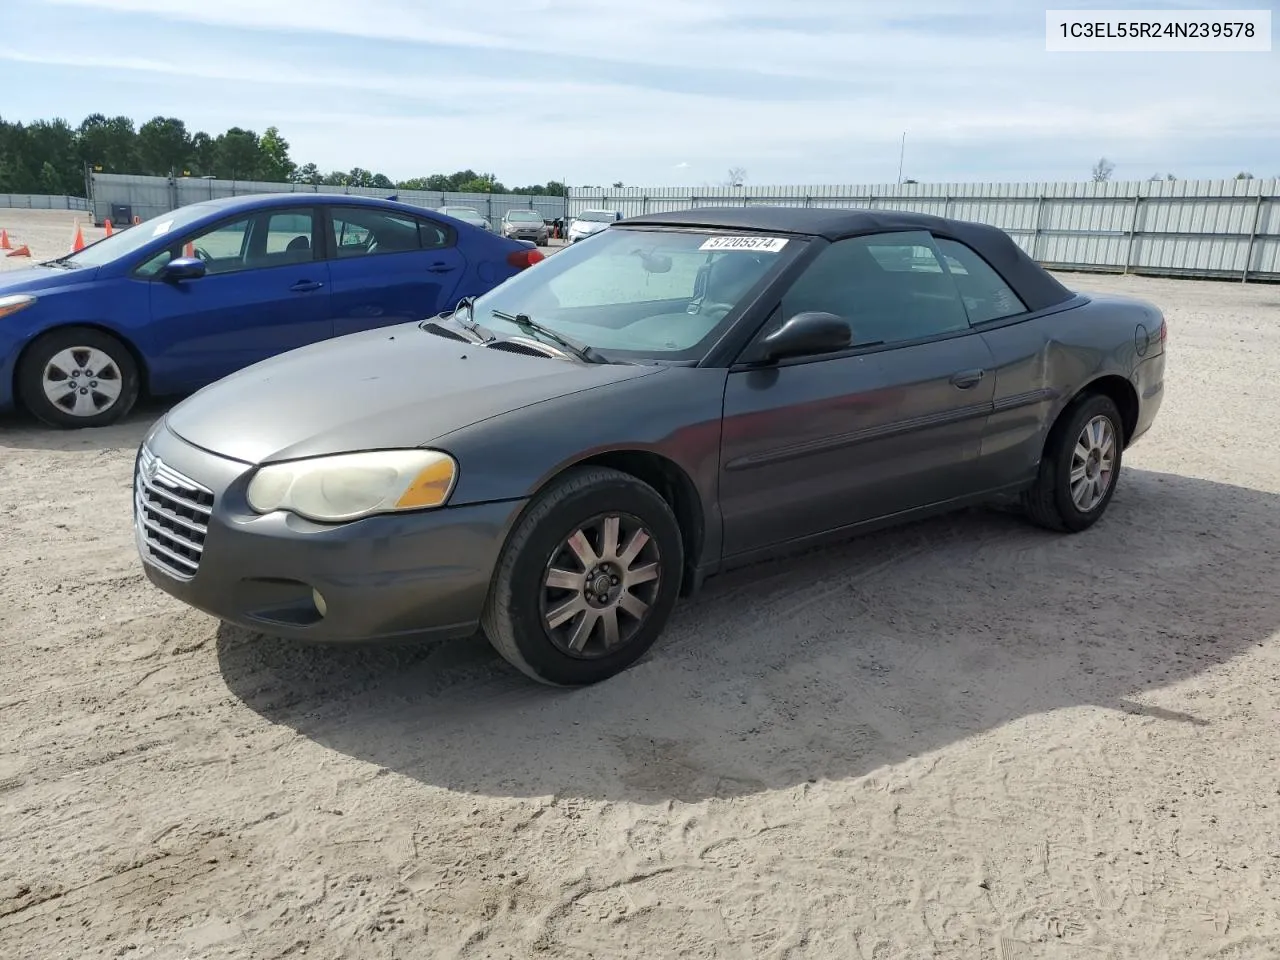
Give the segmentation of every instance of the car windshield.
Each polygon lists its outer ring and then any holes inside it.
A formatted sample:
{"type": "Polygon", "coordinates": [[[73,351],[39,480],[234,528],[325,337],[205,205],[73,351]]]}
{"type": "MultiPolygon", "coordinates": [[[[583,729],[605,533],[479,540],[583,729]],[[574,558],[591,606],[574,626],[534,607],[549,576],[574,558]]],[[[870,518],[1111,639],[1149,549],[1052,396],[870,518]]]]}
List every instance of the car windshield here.
{"type": "Polygon", "coordinates": [[[614,222],[617,218],[617,214],[613,211],[608,211],[586,210],[577,215],[577,219],[592,222],[614,222]]]}
{"type": "Polygon", "coordinates": [[[534,211],[518,210],[508,211],[507,220],[514,222],[542,222],[542,216],[534,211]]]}
{"type": "Polygon", "coordinates": [[[513,317],[522,314],[561,335],[619,359],[695,360],[700,358],[727,325],[733,310],[756,285],[775,275],[805,245],[801,239],[753,238],[704,231],[616,228],[564,249],[474,300],[474,320],[500,336],[530,335],[519,326],[494,316],[495,312],[513,317]]]}
{"type": "Polygon", "coordinates": [[[471,208],[457,207],[443,207],[440,211],[447,215],[462,219],[466,217],[479,218],[479,213],[475,210],[471,208]]]}
{"type": "Polygon", "coordinates": [[[98,267],[134,253],[150,242],[160,237],[181,232],[192,222],[213,212],[217,208],[205,203],[198,203],[182,207],[125,229],[117,229],[112,235],[90,245],[79,251],[57,259],[55,262],[74,267],[98,267]]]}

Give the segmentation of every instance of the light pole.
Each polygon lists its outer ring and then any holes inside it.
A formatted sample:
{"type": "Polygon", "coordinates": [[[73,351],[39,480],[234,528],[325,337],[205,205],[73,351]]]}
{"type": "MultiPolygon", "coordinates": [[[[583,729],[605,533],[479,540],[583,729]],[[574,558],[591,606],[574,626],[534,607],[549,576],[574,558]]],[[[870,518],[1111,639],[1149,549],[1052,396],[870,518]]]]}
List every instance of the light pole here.
{"type": "Polygon", "coordinates": [[[900,187],[902,183],[903,161],[905,150],[905,142],[906,132],[903,132],[900,150],[900,156],[897,182],[900,187]]]}

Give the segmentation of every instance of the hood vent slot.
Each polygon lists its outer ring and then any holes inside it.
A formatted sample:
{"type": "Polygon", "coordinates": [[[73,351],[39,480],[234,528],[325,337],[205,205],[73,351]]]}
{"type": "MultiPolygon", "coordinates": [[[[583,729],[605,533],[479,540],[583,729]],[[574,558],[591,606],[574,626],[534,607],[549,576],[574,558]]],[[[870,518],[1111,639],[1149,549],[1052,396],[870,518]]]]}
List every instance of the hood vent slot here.
{"type": "Polygon", "coordinates": [[[488,349],[496,350],[529,356],[544,358],[552,358],[556,355],[547,350],[536,347],[523,342],[504,341],[495,341],[488,345],[488,349]]]}
{"type": "Polygon", "coordinates": [[[433,321],[429,321],[423,325],[423,329],[438,336],[452,340],[465,343],[473,343],[470,339],[463,335],[455,331],[449,329],[433,321]]]}

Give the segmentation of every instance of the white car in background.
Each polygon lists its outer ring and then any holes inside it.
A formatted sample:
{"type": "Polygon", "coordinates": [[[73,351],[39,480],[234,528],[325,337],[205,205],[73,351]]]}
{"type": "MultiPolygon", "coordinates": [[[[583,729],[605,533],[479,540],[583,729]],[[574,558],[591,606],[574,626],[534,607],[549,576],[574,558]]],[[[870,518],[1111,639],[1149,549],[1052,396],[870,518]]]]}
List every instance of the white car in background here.
{"type": "Polygon", "coordinates": [[[622,214],[617,210],[584,210],[573,219],[567,237],[569,243],[573,243],[595,234],[606,228],[609,224],[622,220],[622,214]]]}

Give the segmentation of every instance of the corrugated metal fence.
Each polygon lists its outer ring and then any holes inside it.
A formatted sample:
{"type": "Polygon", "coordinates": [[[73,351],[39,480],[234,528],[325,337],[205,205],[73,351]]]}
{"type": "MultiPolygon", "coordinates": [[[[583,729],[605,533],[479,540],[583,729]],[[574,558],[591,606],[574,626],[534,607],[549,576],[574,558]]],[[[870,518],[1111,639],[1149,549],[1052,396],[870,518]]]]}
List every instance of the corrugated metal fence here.
{"type": "Polygon", "coordinates": [[[74,210],[89,211],[89,202],[85,198],[59,195],[40,195],[0,193],[0,208],[32,209],[47,210],[74,210]]]}
{"type": "Polygon", "coordinates": [[[427,208],[449,205],[473,208],[496,224],[508,209],[531,209],[539,211],[545,219],[564,218],[566,199],[557,197],[504,194],[479,194],[449,193],[376,188],[317,186],[302,184],[140,176],[94,173],[91,178],[93,215],[97,224],[109,218],[131,222],[135,216],[144,220],[195,202],[240,195],[283,192],[330,193],[376,197],[395,197],[402,202],[427,208]]]}
{"type": "Polygon", "coordinates": [[[915,184],[911,185],[572,189],[569,204],[569,219],[586,209],[613,209],[629,216],[699,207],[767,205],[864,208],[911,211],[991,224],[1007,231],[1033,258],[1053,268],[1190,277],[1280,281],[1280,179],[1206,181],[1145,181],[1114,183],[915,184]]]}

